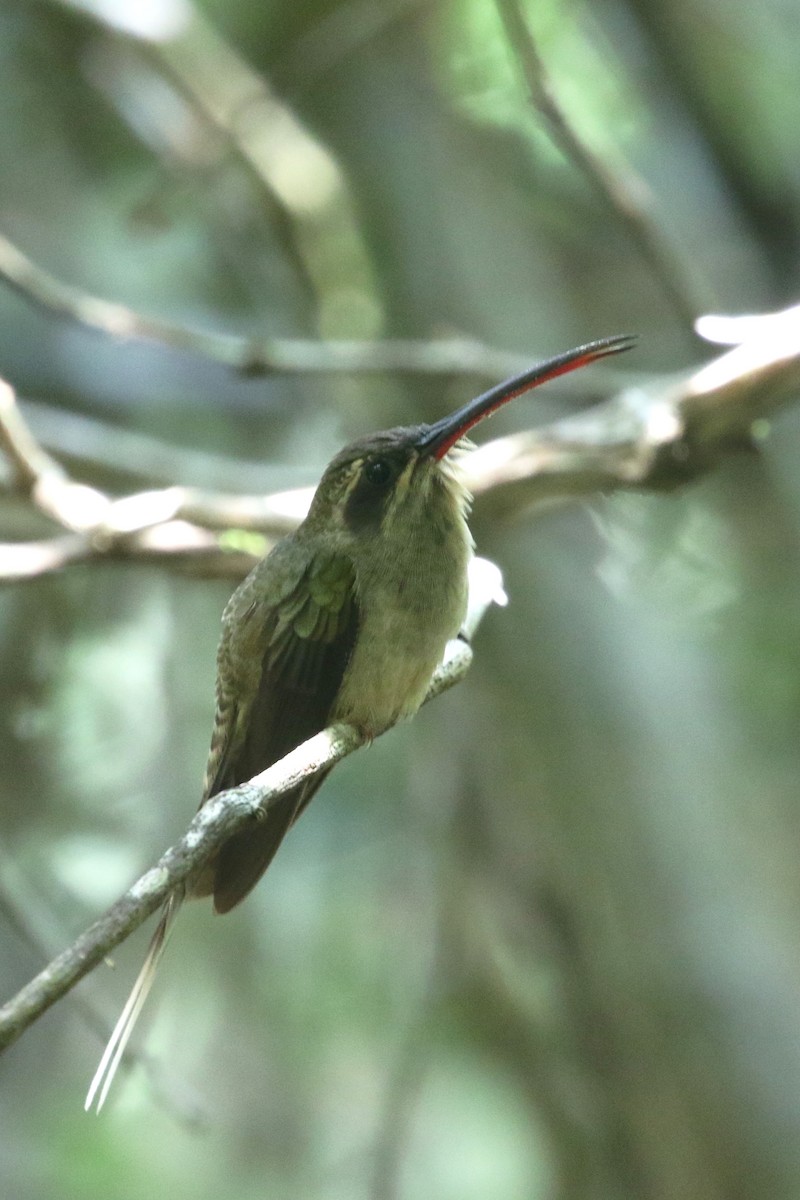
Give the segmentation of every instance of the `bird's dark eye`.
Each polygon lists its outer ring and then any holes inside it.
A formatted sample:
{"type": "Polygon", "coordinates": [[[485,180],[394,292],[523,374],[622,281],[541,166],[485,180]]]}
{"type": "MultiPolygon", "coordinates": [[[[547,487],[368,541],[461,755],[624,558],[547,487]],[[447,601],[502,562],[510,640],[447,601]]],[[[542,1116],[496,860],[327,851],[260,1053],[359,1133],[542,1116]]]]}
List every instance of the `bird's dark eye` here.
{"type": "Polygon", "coordinates": [[[374,458],[367,463],[364,470],[364,475],[367,481],[374,486],[379,487],[385,486],[392,480],[394,473],[394,469],[392,463],[388,460],[384,458],[374,458]]]}

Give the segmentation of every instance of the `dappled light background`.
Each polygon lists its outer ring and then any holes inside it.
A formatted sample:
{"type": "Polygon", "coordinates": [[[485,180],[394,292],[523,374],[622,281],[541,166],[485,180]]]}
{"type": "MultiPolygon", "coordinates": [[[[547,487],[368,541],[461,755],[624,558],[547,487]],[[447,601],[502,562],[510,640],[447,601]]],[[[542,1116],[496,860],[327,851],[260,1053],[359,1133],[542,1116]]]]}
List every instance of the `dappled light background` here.
{"type": "MultiPolygon", "coordinates": [[[[607,497],[499,522],[475,512],[479,551],[502,565],[511,604],[483,621],[467,681],[337,768],[248,902],[223,920],[198,903],[182,914],[130,1067],[99,1119],[82,1114],[84,1090],[147,943],[144,929],[27,1032],[0,1062],[1,1194],[15,1200],[171,1197],[302,1200],[794,1199],[800,1191],[800,604],[800,416],[790,407],[761,436],[682,489],[607,497]]],[[[510,0],[202,0],[3,0],[0,4],[0,235],[0,374],[14,386],[35,435],[78,479],[116,494],[175,483],[259,494],[312,483],[342,442],[375,428],[435,418],[497,379],[506,356],[524,362],[606,334],[638,333],[635,352],[510,406],[477,439],[529,427],[631,385],[689,370],[717,353],[692,331],[703,312],[755,313],[797,302],[800,225],[800,16],[790,3],[510,0]],[[487,352],[471,369],[314,372],[301,349],[292,369],[250,373],[220,348],[285,338],[357,341],[467,339],[487,352]],[[91,330],[93,296],[175,327],[219,335],[210,350],[91,330]],[[75,291],[69,320],[10,282],[12,247],[75,291]],[[532,100],[527,28],[548,77],[532,100]]],[[[0,591],[2,841],[0,845],[0,970],[5,1000],[109,904],[184,830],[199,797],[213,711],[214,658],[220,614],[235,582],[163,563],[80,564],[0,591]]],[[[3,540],[32,539],[53,530],[6,486],[0,501],[3,540]]],[[[253,532],[231,530],[229,547],[266,548],[253,532]]]]}

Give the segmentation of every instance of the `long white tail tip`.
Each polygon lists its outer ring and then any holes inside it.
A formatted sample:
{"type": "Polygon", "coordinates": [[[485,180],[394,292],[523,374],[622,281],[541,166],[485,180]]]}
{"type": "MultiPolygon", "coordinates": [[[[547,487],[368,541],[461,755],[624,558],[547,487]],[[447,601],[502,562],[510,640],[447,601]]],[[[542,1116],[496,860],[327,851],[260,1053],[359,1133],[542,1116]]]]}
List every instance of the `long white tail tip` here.
{"type": "Polygon", "coordinates": [[[174,893],[167,902],[160,920],[152,938],[143,964],[103,1053],[88,1090],[83,1109],[88,1112],[96,1103],[97,1114],[101,1111],[140,1013],[152,986],[158,965],[182,897],[174,893]]]}

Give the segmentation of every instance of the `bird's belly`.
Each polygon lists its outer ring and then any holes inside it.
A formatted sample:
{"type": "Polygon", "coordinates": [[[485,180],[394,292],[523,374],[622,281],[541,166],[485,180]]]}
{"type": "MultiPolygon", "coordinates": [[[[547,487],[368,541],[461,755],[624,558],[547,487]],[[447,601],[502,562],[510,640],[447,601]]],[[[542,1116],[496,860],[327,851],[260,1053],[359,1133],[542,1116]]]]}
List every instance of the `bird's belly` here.
{"type": "Polygon", "coordinates": [[[458,633],[464,612],[465,598],[457,588],[448,603],[420,614],[380,604],[372,613],[365,613],[362,627],[335,706],[334,719],[351,723],[373,734],[379,733],[399,720],[415,713],[424,700],[432,674],[442,659],[447,641],[458,633]]]}

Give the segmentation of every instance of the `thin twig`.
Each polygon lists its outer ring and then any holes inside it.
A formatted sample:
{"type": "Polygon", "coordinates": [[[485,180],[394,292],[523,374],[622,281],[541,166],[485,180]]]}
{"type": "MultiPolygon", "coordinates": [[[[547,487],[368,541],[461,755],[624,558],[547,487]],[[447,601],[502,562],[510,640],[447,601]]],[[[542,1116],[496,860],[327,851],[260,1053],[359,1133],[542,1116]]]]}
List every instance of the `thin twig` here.
{"type": "Polygon", "coordinates": [[[0,543],[0,583],[19,583],[57,572],[75,565],[96,566],[106,562],[156,564],[176,573],[198,579],[220,579],[241,580],[269,548],[269,542],[262,540],[256,550],[226,546],[221,538],[192,526],[186,522],[173,521],[126,537],[118,537],[104,544],[94,543],[91,537],[81,534],[65,534],[42,540],[0,543]]]}
{"type": "MultiPolygon", "coordinates": [[[[368,740],[356,730],[347,726],[335,726],[316,735],[267,770],[241,786],[219,794],[200,809],[183,838],[164,853],[155,865],[107,912],[0,1010],[0,1050],[8,1047],[39,1016],[68,991],[165,901],[168,895],[200,867],[223,842],[254,819],[265,817],[281,795],[341,760],[368,740]]],[[[462,679],[473,657],[466,643],[453,643],[453,652],[435,675],[429,694],[429,699],[462,679]]]]}
{"type": "Polygon", "coordinates": [[[515,517],[537,504],[572,501],[589,494],[607,493],[622,488],[660,490],[687,482],[714,466],[725,453],[752,441],[754,423],[765,423],[783,403],[796,397],[800,388],[800,308],[776,314],[759,327],[758,335],[687,376],[652,388],[629,388],[612,399],[576,415],[535,430],[495,440],[478,448],[465,462],[464,469],[481,517],[515,517]]]}
{"type": "MultiPolygon", "coordinates": [[[[67,992],[165,901],[169,894],[191,877],[228,838],[254,820],[264,819],[281,795],[332,766],[370,740],[350,726],[336,725],[319,733],[247,783],[219,794],[200,808],[185,835],[100,918],[0,1010],[0,1051],[12,1043],[41,1015],[67,992]]],[[[464,627],[465,637],[471,637],[491,603],[506,603],[499,571],[493,564],[477,558],[470,574],[470,606],[464,627]]],[[[473,658],[467,641],[459,639],[449,643],[444,660],[431,681],[426,700],[431,700],[464,678],[473,658]]]]}
{"type": "MultiPolygon", "coordinates": [[[[767,417],[800,386],[800,308],[761,318],[755,337],[688,376],[645,388],[629,388],[608,401],[537,429],[486,443],[464,460],[463,471],[476,499],[476,517],[515,517],[537,504],[570,501],[589,494],[625,488],[658,489],[683,482],[713,465],[729,448],[748,438],[754,421],[767,417]]],[[[295,528],[306,514],[312,489],[297,489],[267,497],[241,496],[177,487],[139,493],[113,500],[60,474],[48,473],[48,510],[67,531],[55,537],[30,542],[0,543],[0,582],[30,579],[79,563],[154,561],[194,576],[241,578],[268,549],[270,539],[295,528]],[[75,499],[87,494],[96,506],[94,525],[76,532],[75,499]],[[250,531],[264,537],[232,539],[218,532],[226,528],[250,531]]],[[[0,414],[0,432],[10,412],[8,388],[0,414]]],[[[28,472],[27,486],[35,489],[34,472],[28,472]]]]}
{"type": "Polygon", "coordinates": [[[15,1041],[24,1030],[134,930],[230,836],[270,809],[282,793],[347,755],[364,741],[356,730],[341,726],[320,733],[269,769],[242,786],[219,794],[200,809],[186,832],[124,896],[0,1010],[0,1050],[15,1041]]]}
{"type": "Polygon", "coordinates": [[[614,160],[597,152],[580,136],[557,99],[533,35],[519,0],[495,0],[510,45],[517,59],[533,105],[547,124],[552,139],[562,152],[583,173],[626,229],[656,276],[682,322],[691,328],[695,318],[709,307],[710,299],[700,294],[699,282],[686,257],[668,236],[654,215],[655,201],[649,185],[617,151],[614,160]]]}
{"type": "Polygon", "coordinates": [[[101,471],[104,477],[119,477],[132,486],[143,487],[182,485],[266,495],[282,487],[297,485],[297,469],[273,462],[255,461],[168,441],[138,429],[131,429],[95,414],[90,415],[31,398],[28,394],[19,396],[20,408],[29,428],[40,444],[63,463],[101,471]]]}
{"type": "MultiPolygon", "coordinates": [[[[59,317],[110,337],[145,339],[173,349],[194,353],[249,375],[265,375],[275,373],[334,374],[405,373],[449,377],[465,376],[493,379],[515,374],[529,366],[535,355],[523,355],[488,345],[476,339],[457,337],[434,340],[394,339],[375,341],[342,340],[326,341],[298,338],[247,337],[194,329],[136,312],[126,306],[100,298],[61,281],[33,261],[5,237],[0,234],[0,276],[27,301],[59,317]]],[[[630,376],[619,369],[608,377],[620,384],[630,376]]],[[[571,386],[567,378],[563,385],[567,395],[571,386]]]]}
{"type": "MultiPolygon", "coordinates": [[[[44,936],[30,913],[36,902],[21,882],[20,873],[8,855],[0,851],[0,911],[8,927],[16,932],[20,939],[37,960],[47,960],[49,953],[44,936]],[[5,880],[9,872],[13,872],[13,886],[5,880]]],[[[133,1060],[141,1064],[147,1072],[156,1101],[175,1120],[190,1129],[205,1128],[209,1122],[209,1114],[204,1105],[194,1095],[188,1096],[186,1087],[177,1090],[165,1076],[164,1066],[156,1057],[141,1050],[129,1047],[127,1053],[133,1060]]],[[[108,1024],[91,997],[73,989],[67,998],[88,1029],[103,1043],[107,1040],[109,1031],[108,1024]]]]}
{"type": "Polygon", "coordinates": [[[0,543],[0,579],[8,582],[32,578],[76,564],[111,559],[169,561],[192,572],[241,576],[270,548],[265,535],[279,536],[298,525],[311,497],[304,489],[249,499],[178,487],[141,492],[115,499],[94,488],[75,481],[39,445],[22,416],[13,388],[0,378],[0,447],[11,467],[12,481],[33,507],[66,530],[62,535],[32,542],[0,543]],[[225,546],[215,531],[234,526],[255,528],[263,535],[252,548],[225,546]]]}
{"type": "Polygon", "coordinates": [[[0,447],[11,467],[14,486],[30,492],[45,475],[52,474],[63,479],[64,471],[41,447],[29,429],[18,408],[14,391],[6,382],[0,379],[0,447]]]}

